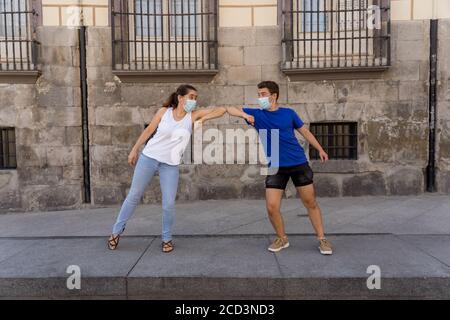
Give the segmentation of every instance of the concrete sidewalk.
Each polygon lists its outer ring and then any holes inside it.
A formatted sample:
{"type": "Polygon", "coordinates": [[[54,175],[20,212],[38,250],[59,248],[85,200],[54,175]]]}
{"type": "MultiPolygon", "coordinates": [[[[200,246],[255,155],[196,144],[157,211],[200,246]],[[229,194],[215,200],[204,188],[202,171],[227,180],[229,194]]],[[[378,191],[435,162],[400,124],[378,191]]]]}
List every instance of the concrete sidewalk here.
{"type": "Polygon", "coordinates": [[[319,203],[322,209],[327,233],[335,248],[333,256],[321,256],[306,212],[298,199],[284,199],[282,210],[290,239],[291,247],[276,254],[266,251],[274,234],[265,213],[264,200],[218,200],[178,203],[174,235],[175,251],[170,254],[163,254],[160,249],[161,209],[159,205],[140,205],[131,220],[117,250],[109,251],[106,247],[106,240],[120,207],[51,212],[0,214],[0,298],[185,298],[259,298],[264,299],[293,298],[450,298],[450,200],[448,196],[426,194],[415,197],[384,197],[320,198],[319,203]],[[67,268],[71,265],[79,266],[81,271],[81,290],[70,290],[66,288],[67,268]],[[368,277],[367,268],[372,265],[379,266],[381,273],[381,289],[368,290],[366,283],[368,277]]]}

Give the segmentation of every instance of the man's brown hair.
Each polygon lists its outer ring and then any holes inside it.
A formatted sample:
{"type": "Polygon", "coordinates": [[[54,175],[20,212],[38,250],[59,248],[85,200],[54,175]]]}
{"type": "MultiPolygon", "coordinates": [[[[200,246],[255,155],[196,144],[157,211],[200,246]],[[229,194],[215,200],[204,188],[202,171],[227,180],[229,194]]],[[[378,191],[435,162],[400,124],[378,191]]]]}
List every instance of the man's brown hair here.
{"type": "Polygon", "coordinates": [[[276,100],[278,100],[279,94],[279,87],[277,83],[273,81],[262,81],[257,85],[258,89],[260,89],[267,88],[270,93],[272,94],[276,94],[276,100]]]}

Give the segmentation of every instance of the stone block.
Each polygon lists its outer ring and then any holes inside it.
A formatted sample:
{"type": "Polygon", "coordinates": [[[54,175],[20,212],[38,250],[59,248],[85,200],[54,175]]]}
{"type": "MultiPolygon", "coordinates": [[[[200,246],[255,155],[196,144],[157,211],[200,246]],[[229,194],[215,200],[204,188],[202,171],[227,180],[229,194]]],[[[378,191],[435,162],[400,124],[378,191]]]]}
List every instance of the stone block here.
{"type": "Polygon", "coordinates": [[[244,64],[247,66],[252,66],[273,65],[279,63],[281,60],[281,46],[245,46],[244,49],[244,64]]]}
{"type": "Polygon", "coordinates": [[[342,196],[354,196],[373,195],[375,196],[386,195],[386,187],[384,178],[382,172],[368,172],[370,173],[365,173],[343,178],[342,187],[342,196]]]}

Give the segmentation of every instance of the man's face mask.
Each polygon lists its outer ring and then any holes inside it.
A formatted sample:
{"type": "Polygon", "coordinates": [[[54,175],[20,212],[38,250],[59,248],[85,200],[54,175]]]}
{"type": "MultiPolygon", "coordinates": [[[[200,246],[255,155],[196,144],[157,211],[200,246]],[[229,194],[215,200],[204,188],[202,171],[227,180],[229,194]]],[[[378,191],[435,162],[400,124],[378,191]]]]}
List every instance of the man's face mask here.
{"type": "Polygon", "coordinates": [[[260,97],[262,98],[258,98],[258,103],[261,109],[265,110],[270,108],[271,106],[271,102],[269,101],[269,97],[260,97]]]}
{"type": "Polygon", "coordinates": [[[185,102],[184,106],[184,110],[187,112],[191,112],[193,110],[197,107],[197,102],[198,101],[194,100],[187,99],[185,102]]]}

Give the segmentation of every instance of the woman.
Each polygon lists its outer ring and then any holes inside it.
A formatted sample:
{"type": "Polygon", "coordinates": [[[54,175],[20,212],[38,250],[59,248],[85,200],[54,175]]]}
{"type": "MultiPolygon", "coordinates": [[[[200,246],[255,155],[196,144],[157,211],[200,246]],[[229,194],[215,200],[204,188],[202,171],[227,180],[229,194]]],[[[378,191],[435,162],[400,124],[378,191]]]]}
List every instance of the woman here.
{"type": "Polygon", "coordinates": [[[226,112],[225,108],[221,107],[196,110],[197,91],[192,85],[181,85],[157,112],[150,123],[137,140],[128,157],[128,163],[134,167],[137,160],[130,189],[124,201],[108,242],[109,249],[115,250],[119,244],[120,235],[124,232],[126,223],[134,212],[146,188],[157,170],[159,171],[162,199],[163,220],[162,233],[162,251],[166,253],[171,252],[174,248],[172,241],[172,228],[175,212],[174,207],[178,184],[179,170],[182,154],[187,146],[194,122],[220,117],[226,112]],[[157,130],[155,134],[147,143],[139,157],[138,152],[140,146],[157,130]]]}

